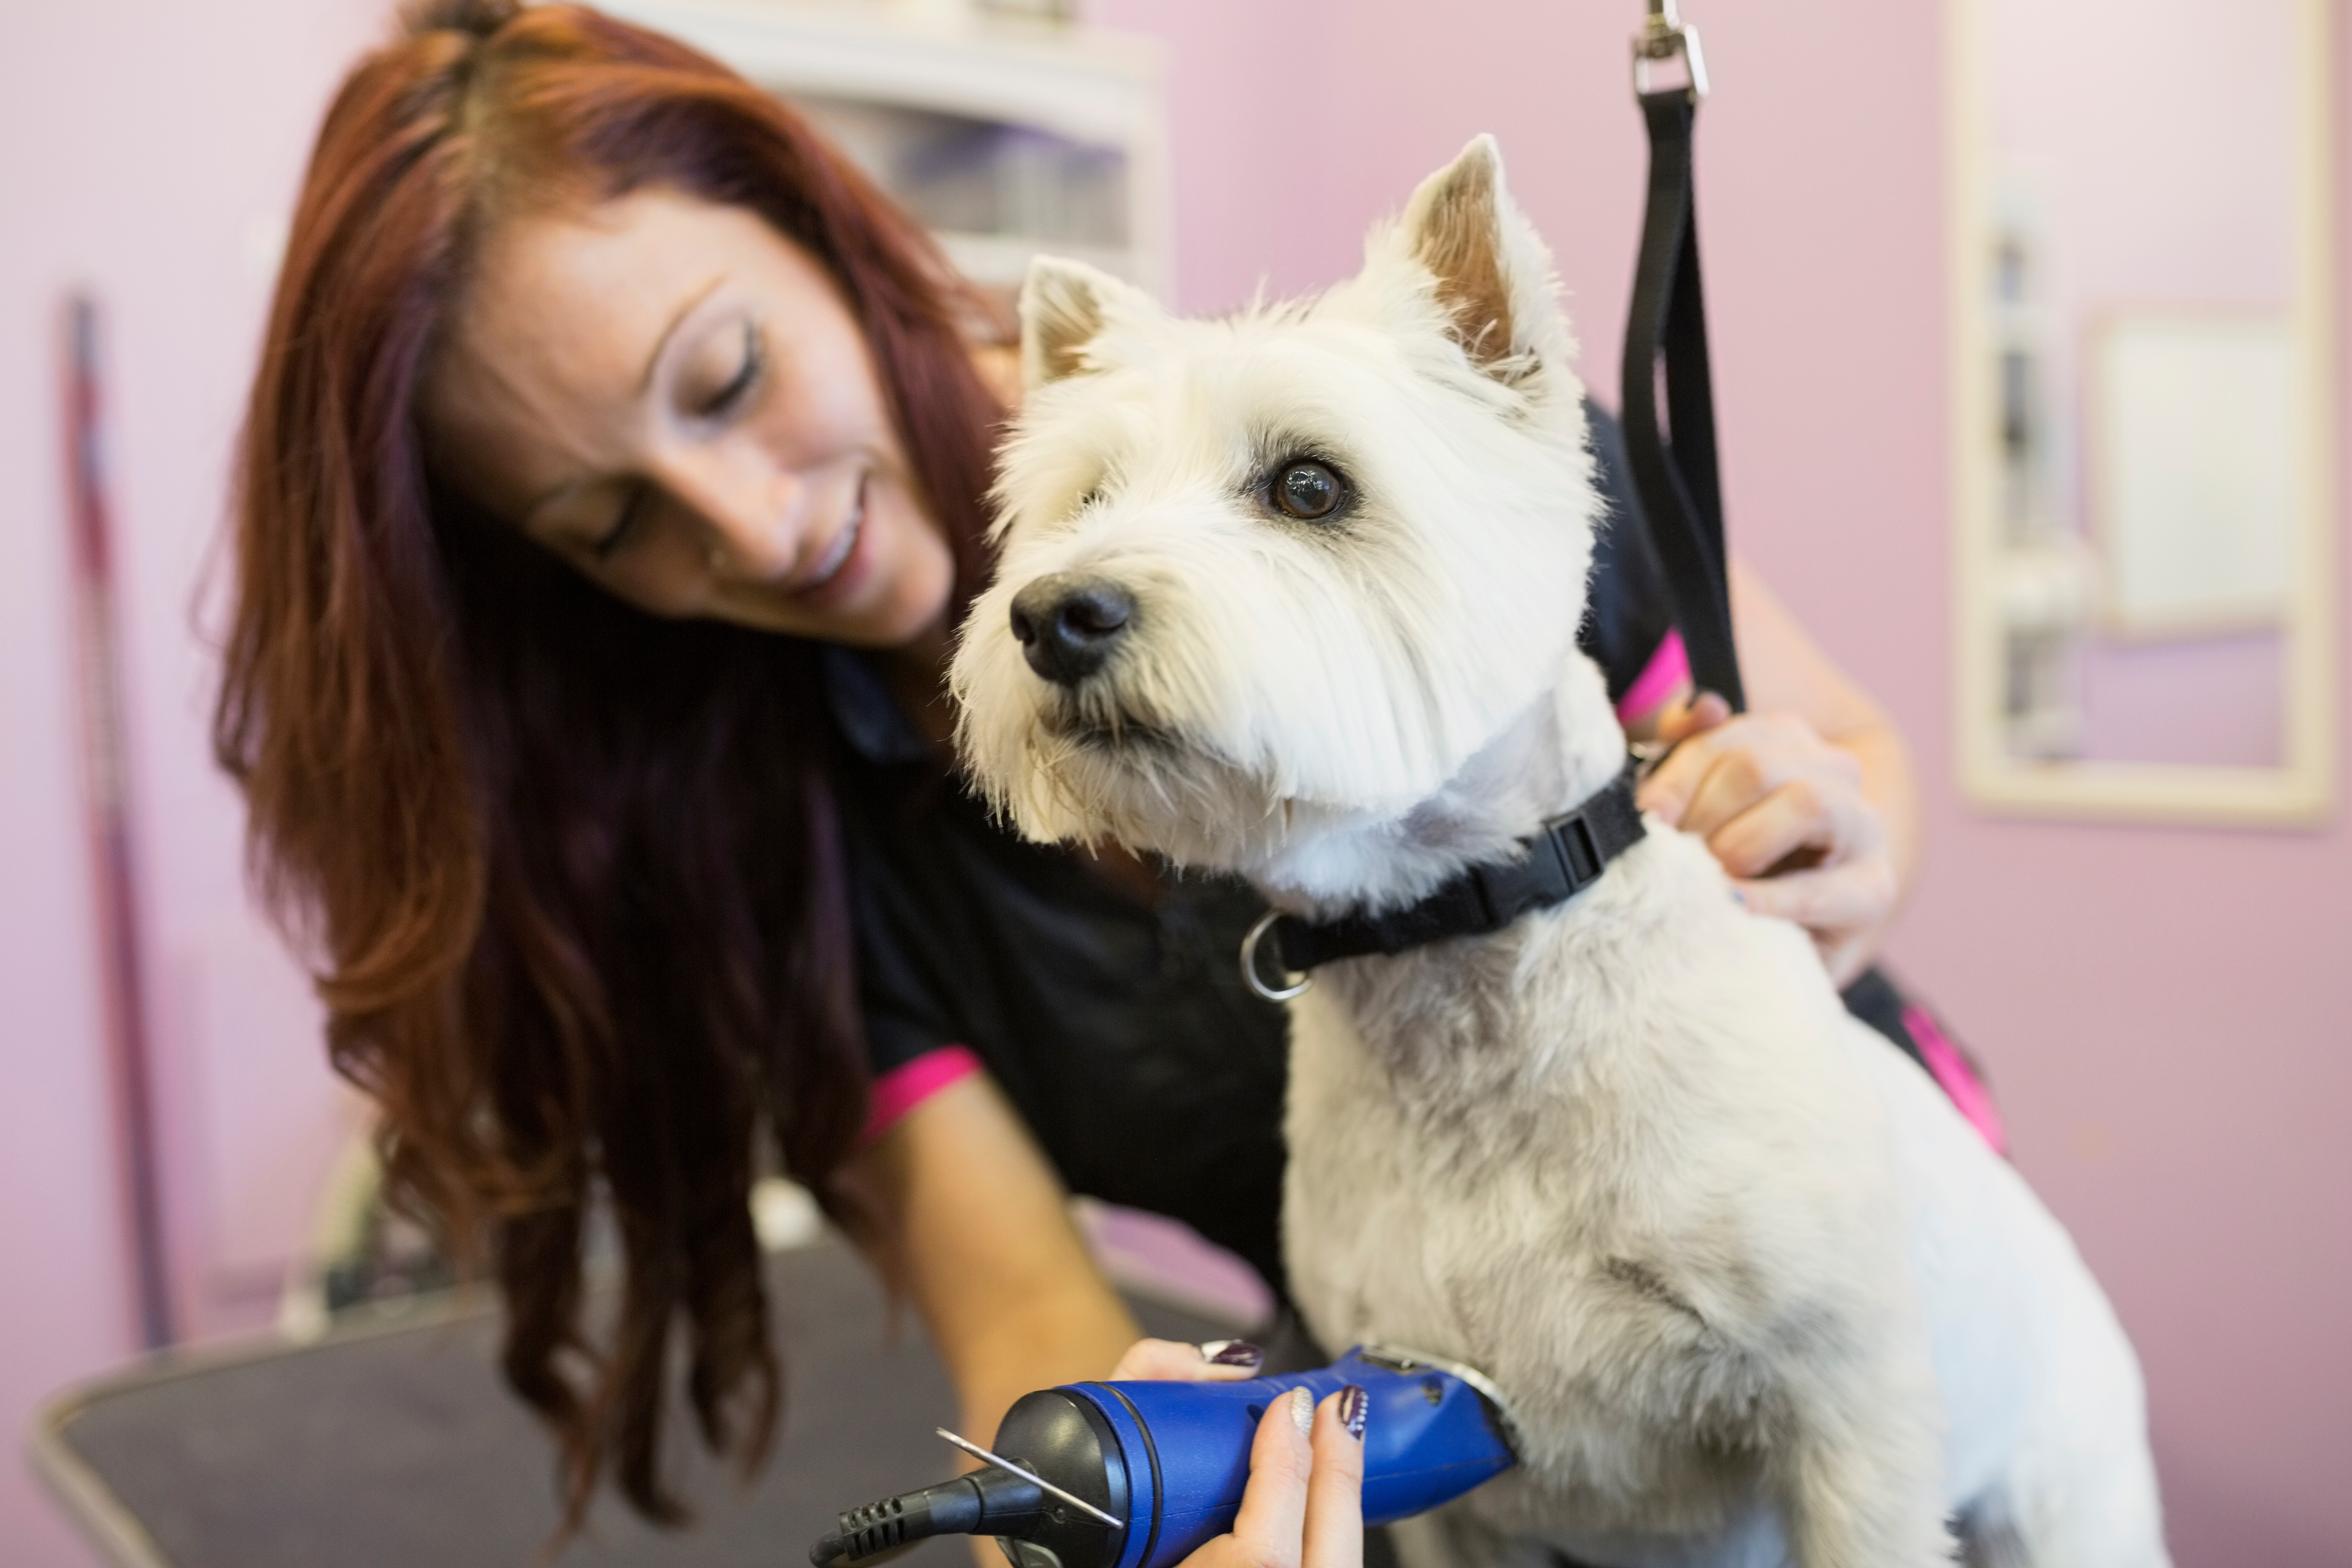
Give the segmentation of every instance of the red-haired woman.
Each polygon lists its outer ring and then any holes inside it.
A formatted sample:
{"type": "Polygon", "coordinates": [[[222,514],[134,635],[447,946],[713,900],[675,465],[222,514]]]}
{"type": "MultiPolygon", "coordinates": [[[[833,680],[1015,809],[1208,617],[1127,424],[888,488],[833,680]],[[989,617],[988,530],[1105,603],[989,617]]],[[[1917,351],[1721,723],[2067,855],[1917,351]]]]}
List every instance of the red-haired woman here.
{"type": "MultiPolygon", "coordinates": [[[[247,795],[261,883],[320,972],[336,1064],[381,1102],[393,1184],[490,1259],[509,1312],[505,1373],[562,1436],[575,1509],[607,1469],[641,1510],[675,1518],[657,1460],[666,1351],[682,1327],[692,1403],[707,1442],[752,1458],[772,1432],[781,1397],[746,1192],[763,1163],[798,1176],[914,1299],[979,1433],[1022,1391],[1083,1376],[1244,1374],[1255,1352],[1146,1343],[1091,1266],[1063,1201],[1072,1189],[1176,1215],[1276,1279],[1283,1022],[1241,989],[1231,954],[1255,906],[1239,889],[1017,843],[950,780],[939,671],[954,618],[985,575],[982,505],[1002,404],[984,373],[977,310],[919,231],[773,98],[687,48],[579,8],[439,0],[355,69],[331,109],[302,190],[243,443],[233,629],[215,744],[247,795]],[[583,1223],[603,1203],[616,1219],[626,1279],[614,1342],[588,1355],[581,1322],[583,1223]]],[[[1751,876],[1806,844],[1829,855],[1811,896],[1845,889],[1843,910],[1810,920],[1829,944],[1859,941],[1892,910],[1908,807],[1900,755],[1873,710],[1822,665],[1789,689],[1814,723],[1703,736],[1653,795],[1751,876]]],[[[1251,1514],[1266,1552],[1331,1568],[1353,1560],[1349,1423],[1328,1408],[1311,1434],[1269,1425],[1283,1501],[1251,1514]]],[[[1658,630],[1605,612],[1598,630],[1636,651],[1619,686],[1656,695],[1658,630]]],[[[1794,637],[1766,601],[1748,600],[1742,636],[1794,637]]],[[[1757,662],[1760,700],[1769,693],[1801,638],[1757,662]]]]}
{"type": "MultiPolygon", "coordinates": [[[[924,984],[887,970],[912,869],[944,873],[975,831],[970,805],[945,784],[938,672],[954,613],[984,577],[982,503],[1002,406],[974,358],[976,310],[920,232],[772,97],[677,44],[577,8],[443,0],[355,68],[329,111],[301,193],[243,441],[235,611],[215,745],[247,793],[261,884],[320,972],[336,1065],[380,1101],[392,1184],[489,1257],[509,1311],[505,1374],[562,1436],[574,1512],[606,1470],[646,1513],[677,1518],[658,1462],[666,1352],[682,1326],[693,1410],[711,1446],[755,1459],[781,1403],[747,1193],[763,1162],[799,1176],[913,1295],[982,1433],[1020,1392],[1081,1376],[1247,1374],[1254,1355],[1147,1342],[1094,1270],[1030,1127],[1056,1125],[1085,1085],[967,1071],[1001,1025],[949,1031],[924,984]],[[583,1222],[600,1201],[616,1219],[626,1279],[614,1342],[588,1355],[581,1321],[583,1222]]],[[[1350,1478],[1361,1449],[1334,1394],[1306,1436],[1277,1408],[1259,1444],[1279,1459],[1272,1496],[1244,1518],[1265,1558],[1345,1568],[1358,1554],[1350,1478]]],[[[1079,925],[1054,981],[1094,986],[1100,1016],[1134,963],[1085,927],[1089,896],[1147,923],[1163,916],[1073,862],[985,829],[997,895],[1017,904],[1045,877],[1045,919],[1079,925]]],[[[1232,1144],[1178,1096],[1134,1158],[1152,1175],[1091,1182],[1108,1195],[1151,1202],[1232,1144]]],[[[1281,1093],[1279,1022],[1246,1017],[1233,1061],[1271,1112],[1281,1093]]],[[[1270,1121],[1207,1190],[1276,1184],[1279,1155],[1270,1121]]],[[[1105,1109],[1129,1121],[1155,1091],[1145,1074],[1105,1109]]],[[[1196,1062],[1231,1044],[1233,1019],[1212,1016],[1196,1062]]],[[[1271,1268],[1271,1215],[1261,1237],[1225,1234],[1271,1268]]]]}

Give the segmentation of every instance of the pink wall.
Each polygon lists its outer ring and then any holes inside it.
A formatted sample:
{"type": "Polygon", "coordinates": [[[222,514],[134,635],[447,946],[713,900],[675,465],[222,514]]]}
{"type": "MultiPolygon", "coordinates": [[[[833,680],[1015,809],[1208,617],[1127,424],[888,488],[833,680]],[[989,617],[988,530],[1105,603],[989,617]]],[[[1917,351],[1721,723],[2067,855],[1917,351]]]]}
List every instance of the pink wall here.
{"type": "MultiPolygon", "coordinates": [[[[2352,1564],[2352,1363],[2336,1327],[2352,1295],[2352,1140],[2341,1131],[2352,1009],[2352,832],[2239,834],[1995,821],[1966,807],[1952,786],[1940,153],[1942,65],[1935,6],[1795,0],[1767,7],[1694,0],[1721,84],[1704,122],[1704,198],[1733,523],[1742,548],[1913,736],[1927,795],[1928,861],[1896,957],[1995,1068],[2025,1169],[2076,1232],[2143,1349],[2183,1567],[2352,1564]]],[[[131,694],[156,978],[172,1068],[183,1302],[214,1328],[250,1319],[297,1221],[301,1177],[339,1127],[299,984],[242,904],[234,801],[205,761],[201,727],[211,668],[188,616],[267,283],[268,251],[325,90],[383,12],[378,0],[222,0],[207,7],[92,0],[26,11],[0,55],[0,450],[19,501],[0,514],[14,565],[0,588],[0,1417],[14,1431],[43,1392],[126,1353],[131,1338],[111,1176],[72,739],[48,312],[64,281],[91,279],[111,306],[119,513],[129,541],[131,694]]],[[[1555,246],[1599,384],[1612,383],[1643,162],[1624,86],[1624,47],[1639,1],[1483,0],[1444,9],[1399,0],[1098,0],[1102,19],[1165,38],[1171,61],[1183,302],[1202,309],[1333,279],[1351,267],[1361,226],[1478,130],[1500,133],[1517,188],[1555,246]]],[[[86,1563],[16,1467],[0,1465],[0,1556],[32,1568],[86,1563]]]]}
{"type": "MultiPolygon", "coordinates": [[[[1703,209],[1732,525],[1740,549],[1899,718],[1915,746],[1926,794],[1927,853],[1919,895],[1894,944],[1895,961],[1992,1065],[2025,1172],[2067,1222],[2116,1302],[2146,1360],[2178,1556],[2184,1568],[2352,1564],[2352,1356],[2344,1325],[2352,1291],[2352,830],[2245,833],[2001,821],[1969,807],[1953,784],[1942,157],[1943,61],[1938,6],[1842,0],[1685,1],[1704,29],[1718,89],[1702,121],[1703,209]]],[[[1104,20],[1164,37],[1172,58],[1181,299],[1192,309],[1232,305],[1264,270],[1280,289],[1315,285],[1349,269],[1359,230],[1479,130],[1500,134],[1514,183],[1557,251],[1594,382],[1612,390],[1644,162],[1623,75],[1639,0],[1490,0],[1443,8],[1397,0],[1194,0],[1183,6],[1097,0],[1104,20]]]]}
{"type": "Polygon", "coordinates": [[[16,1458],[35,1403],[58,1385],[122,1359],[136,1342],[114,1171],[76,753],[54,331],[59,291],[75,281],[94,287],[105,308],[128,706],[158,1049],[164,1061],[176,1289],[184,1320],[200,1332],[252,1321],[268,1305],[320,1154],[341,1126],[301,978],[250,915],[241,889],[236,804],[208,762],[202,735],[214,662],[191,625],[194,589],[221,511],[226,459],[275,261],[271,247],[331,79],[383,17],[382,0],[227,0],[202,6],[85,0],[12,10],[0,70],[0,459],[15,500],[0,515],[11,568],[0,579],[0,1556],[15,1568],[58,1568],[89,1563],[16,1458]]]}

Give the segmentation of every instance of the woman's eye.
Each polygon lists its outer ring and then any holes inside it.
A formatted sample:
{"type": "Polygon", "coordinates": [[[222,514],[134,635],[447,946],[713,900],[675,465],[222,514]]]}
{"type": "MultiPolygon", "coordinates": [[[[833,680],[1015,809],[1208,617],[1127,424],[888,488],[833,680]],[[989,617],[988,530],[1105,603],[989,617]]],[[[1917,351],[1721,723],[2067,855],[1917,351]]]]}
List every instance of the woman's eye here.
{"type": "Polygon", "coordinates": [[[1304,521],[1318,521],[1329,517],[1346,496],[1343,481],[1334,470],[1319,461],[1303,460],[1286,464],[1277,473],[1270,490],[1275,505],[1286,515],[1304,521]]]}
{"type": "Polygon", "coordinates": [[[609,561],[627,543],[647,509],[646,486],[636,485],[630,488],[625,494],[619,512],[611,527],[590,546],[592,553],[599,563],[609,561]]]}
{"type": "Polygon", "coordinates": [[[722,385],[701,401],[696,412],[704,418],[717,417],[730,412],[744,402],[760,380],[764,365],[764,352],[756,323],[747,321],[744,326],[740,358],[734,373],[722,385]]]}

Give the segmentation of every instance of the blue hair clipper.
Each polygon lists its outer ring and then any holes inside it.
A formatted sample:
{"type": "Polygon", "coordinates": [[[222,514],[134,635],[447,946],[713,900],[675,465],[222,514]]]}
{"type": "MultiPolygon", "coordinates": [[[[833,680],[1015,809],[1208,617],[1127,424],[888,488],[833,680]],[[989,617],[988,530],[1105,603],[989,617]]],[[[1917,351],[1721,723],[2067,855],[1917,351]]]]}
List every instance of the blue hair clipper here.
{"type": "Polygon", "coordinates": [[[873,1562],[927,1537],[956,1533],[996,1536],[1014,1568],[1172,1568],[1203,1543],[1231,1529],[1242,1499],[1257,1425],[1271,1402],[1303,1385],[1319,1401],[1353,1383],[1369,1395],[1362,1506],[1368,1526],[1405,1519],[1462,1495],[1515,1464],[1514,1435],[1501,1398],[1475,1370],[1415,1353],[1360,1345],[1325,1369],[1234,1383],[1137,1382],[1076,1384],[1032,1393],[1014,1404],[999,1428],[993,1454],[941,1433],[986,1461],[987,1468],[851,1510],[810,1550],[814,1568],[873,1562]]]}

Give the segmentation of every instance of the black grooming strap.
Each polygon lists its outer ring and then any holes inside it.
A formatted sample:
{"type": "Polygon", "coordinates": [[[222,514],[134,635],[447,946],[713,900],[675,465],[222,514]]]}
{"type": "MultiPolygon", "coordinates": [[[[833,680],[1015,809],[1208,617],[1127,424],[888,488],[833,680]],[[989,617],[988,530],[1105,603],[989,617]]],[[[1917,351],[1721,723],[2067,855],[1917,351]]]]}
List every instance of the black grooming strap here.
{"type": "Polygon", "coordinates": [[[1721,694],[1737,712],[1746,708],[1732,637],[1708,354],[1696,226],[1692,160],[1696,95],[1685,88],[1638,95],[1653,150],[1645,219],[1622,367],[1621,417],[1633,484],[1670,586],[1675,612],[1697,689],[1721,694]],[[1660,429],[1657,392],[1663,378],[1669,429],[1660,429]]]}
{"type": "Polygon", "coordinates": [[[1498,931],[1526,914],[1563,903],[1598,880],[1612,860],[1643,838],[1645,831],[1634,798],[1635,770],[1631,763],[1614,781],[1576,810],[1547,820],[1536,834],[1520,841],[1526,853],[1515,859],[1474,866],[1410,908],[1378,916],[1360,916],[1318,924],[1285,915],[1272,928],[1283,966],[1297,974],[1331,962],[1374,953],[1392,954],[1439,940],[1498,931]]]}

